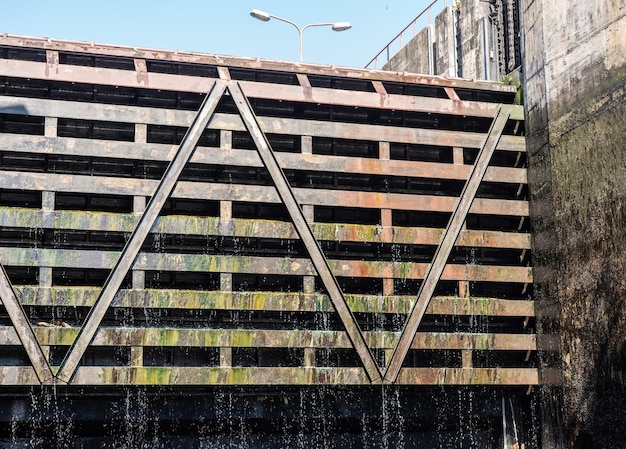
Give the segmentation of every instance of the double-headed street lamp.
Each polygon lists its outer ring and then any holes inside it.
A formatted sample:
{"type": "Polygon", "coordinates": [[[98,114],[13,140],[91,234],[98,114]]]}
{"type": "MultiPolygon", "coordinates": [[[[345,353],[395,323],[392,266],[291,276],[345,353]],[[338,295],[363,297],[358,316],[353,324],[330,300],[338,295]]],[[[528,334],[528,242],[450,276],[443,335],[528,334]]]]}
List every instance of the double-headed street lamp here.
{"type": "Polygon", "coordinates": [[[350,22],[321,23],[308,24],[302,28],[292,21],[255,9],[250,12],[251,16],[262,21],[267,22],[272,18],[293,25],[298,30],[300,43],[300,62],[303,62],[303,34],[304,30],[311,27],[324,26],[331,26],[334,31],[343,31],[351,28],[350,22]]]}

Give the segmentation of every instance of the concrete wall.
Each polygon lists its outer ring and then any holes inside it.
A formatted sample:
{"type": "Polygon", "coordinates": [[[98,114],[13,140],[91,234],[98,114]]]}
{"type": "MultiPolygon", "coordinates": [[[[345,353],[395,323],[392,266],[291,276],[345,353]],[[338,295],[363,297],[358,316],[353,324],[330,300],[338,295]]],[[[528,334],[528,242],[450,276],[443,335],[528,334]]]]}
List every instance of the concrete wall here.
{"type": "Polygon", "coordinates": [[[431,25],[424,28],[406,45],[392,58],[393,66],[393,71],[426,74],[433,74],[432,51],[432,43],[433,39],[432,34],[435,28],[431,25]]]}
{"type": "Polygon", "coordinates": [[[434,26],[430,26],[426,29],[432,29],[432,39],[435,45],[427,45],[423,30],[395,55],[391,59],[382,69],[386,70],[452,76],[459,76],[471,79],[491,80],[498,79],[497,43],[495,38],[496,30],[489,20],[490,10],[490,3],[480,0],[461,0],[458,8],[449,5],[437,15],[434,26]],[[434,58],[435,62],[432,68],[424,63],[430,58],[434,58]],[[493,55],[488,51],[493,49],[493,55]]]}
{"type": "Polygon", "coordinates": [[[460,52],[461,70],[459,75],[465,78],[474,79],[488,79],[485,69],[485,58],[489,59],[489,55],[484,55],[483,36],[483,17],[489,16],[489,3],[479,0],[461,0],[461,5],[458,11],[458,18],[461,41],[460,52]]]}
{"type": "Polygon", "coordinates": [[[457,75],[457,65],[455,19],[456,10],[452,6],[448,6],[435,18],[435,65],[435,74],[453,77],[457,75]]]}
{"type": "Polygon", "coordinates": [[[544,389],[544,447],[587,448],[623,448],[626,436],[626,342],[626,105],[626,0],[600,0],[593,2],[557,2],[546,0],[523,0],[525,98],[535,273],[535,293],[537,301],[545,380],[556,384],[544,389]]]}

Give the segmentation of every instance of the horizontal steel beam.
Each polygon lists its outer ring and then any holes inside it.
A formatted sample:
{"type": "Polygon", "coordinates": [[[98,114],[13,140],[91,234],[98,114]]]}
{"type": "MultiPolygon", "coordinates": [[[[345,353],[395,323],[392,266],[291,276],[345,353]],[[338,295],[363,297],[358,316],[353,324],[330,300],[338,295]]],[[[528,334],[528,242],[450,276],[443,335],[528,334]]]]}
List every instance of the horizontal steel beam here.
{"type": "Polygon", "coordinates": [[[516,385],[527,386],[539,384],[539,376],[537,368],[402,368],[396,380],[395,384],[400,385],[510,385],[508,386],[516,385]]]}
{"type": "MultiPolygon", "coordinates": [[[[283,292],[257,292],[253,291],[239,292],[161,289],[131,290],[121,289],[115,297],[111,307],[148,309],[152,308],[237,310],[248,311],[252,310],[281,311],[325,312],[334,310],[327,295],[319,293],[283,292]]],[[[451,296],[434,296],[426,309],[426,315],[450,315],[461,316],[465,315],[486,316],[529,317],[535,316],[534,301],[526,300],[487,298],[471,298],[451,296]]],[[[96,287],[50,287],[18,286],[14,289],[24,305],[82,307],[89,307],[94,304],[100,290],[96,287]]],[[[409,314],[416,296],[344,294],[346,301],[351,310],[356,313],[382,313],[409,314]]]]}
{"type": "MultiPolygon", "coordinates": [[[[402,176],[414,178],[466,180],[471,169],[470,165],[399,160],[385,160],[369,158],[284,153],[278,152],[276,157],[282,169],[303,170],[314,172],[328,172],[396,176],[402,176]]],[[[158,161],[169,161],[175,152],[176,145],[123,142],[61,137],[49,137],[12,134],[3,134],[1,140],[3,145],[18,153],[67,155],[85,157],[107,157],[119,159],[158,161]]],[[[198,147],[191,159],[191,163],[245,167],[261,167],[262,163],[256,151],[232,149],[225,151],[218,148],[198,147]]],[[[487,169],[484,181],[521,184],[527,184],[527,168],[493,167],[487,169]]]]}
{"type": "MultiPolygon", "coordinates": [[[[41,210],[0,206],[0,227],[95,231],[118,232],[131,232],[134,226],[135,215],[131,214],[85,211],[64,211],[45,212],[41,210]]],[[[428,245],[438,245],[444,229],[400,226],[390,226],[391,236],[387,237],[379,225],[366,225],[321,223],[310,223],[314,234],[318,240],[332,240],[344,242],[381,242],[401,244],[428,245]]],[[[156,221],[152,231],[155,233],[212,236],[224,235],[219,217],[161,216],[156,221]]],[[[530,249],[530,234],[510,232],[475,230],[463,230],[460,234],[455,245],[463,247],[530,249]]],[[[288,222],[248,219],[232,219],[227,234],[231,236],[244,237],[293,239],[298,238],[293,225],[288,222]]]]}
{"type": "MultiPolygon", "coordinates": [[[[128,385],[307,385],[320,384],[347,385],[370,384],[362,368],[267,368],[153,367],[79,367],[72,383],[79,385],[109,385],[113,386],[128,385]]],[[[403,368],[398,378],[398,384],[406,385],[539,385],[539,377],[537,368],[474,368],[470,369],[452,368],[403,368]]],[[[0,386],[14,386],[37,385],[38,381],[33,369],[29,367],[10,367],[2,366],[0,370],[0,386]]]]}
{"type": "MultiPolygon", "coordinates": [[[[316,274],[314,266],[309,259],[253,256],[237,256],[167,253],[139,253],[132,267],[138,270],[151,270],[264,274],[277,274],[311,276],[316,274]]],[[[99,269],[112,269],[121,253],[117,251],[74,250],[0,247],[5,265],[99,269]]],[[[344,260],[330,260],[329,264],[335,276],[410,279],[423,279],[429,264],[425,263],[344,260]]],[[[532,283],[532,271],[531,267],[449,264],[443,269],[442,280],[454,280],[532,283]]]]}
{"type": "Polygon", "coordinates": [[[15,387],[34,386],[39,386],[41,383],[33,367],[29,366],[0,366],[0,386],[11,386],[15,387]]]}
{"type": "MultiPolygon", "coordinates": [[[[352,78],[425,84],[430,85],[472,89],[480,91],[508,92],[515,93],[515,87],[500,83],[478,82],[455,78],[447,78],[436,76],[410,74],[386,71],[375,71],[358,68],[349,68],[325,65],[293,63],[250,58],[216,55],[204,53],[133,47],[96,43],[90,43],[86,46],[84,42],[2,34],[0,38],[0,45],[23,47],[88,54],[92,55],[119,56],[127,58],[155,60],[200,64],[222,67],[236,67],[267,70],[271,71],[292,72],[352,78]]],[[[55,67],[59,64],[46,64],[51,67],[55,67]]],[[[145,79],[144,84],[148,87],[149,83],[145,79]]]]}
{"type": "MultiPolygon", "coordinates": [[[[59,192],[105,194],[110,195],[151,196],[159,181],[125,178],[12,171],[0,171],[0,189],[41,190],[59,192]]],[[[429,212],[452,212],[457,199],[453,197],[430,195],[416,195],[393,193],[365,192],[341,190],[293,188],[299,204],[328,206],[414,210],[429,212]]],[[[280,199],[274,187],[233,184],[189,182],[180,181],[171,195],[176,198],[184,198],[256,202],[279,203],[280,199]]],[[[528,201],[516,200],[485,199],[480,198],[474,201],[469,213],[508,216],[529,216],[528,201]]]]}
{"type": "MultiPolygon", "coordinates": [[[[455,147],[480,148],[483,137],[483,133],[364,124],[259,116],[259,123],[262,131],[266,133],[348,139],[455,147]]],[[[186,126],[193,118],[193,112],[155,108],[147,108],[131,106],[18,97],[0,96],[0,108],[5,113],[24,115],[106,121],[174,126],[186,126]]],[[[246,130],[239,115],[218,113],[212,119],[209,129],[220,129],[238,131],[246,130]]],[[[507,136],[503,137],[496,149],[504,151],[525,152],[525,138],[521,136],[507,136]]]]}
{"type": "MultiPolygon", "coordinates": [[[[362,368],[304,368],[217,368],[203,367],[199,368],[185,367],[80,367],[74,379],[73,385],[286,385],[321,384],[348,385],[369,384],[369,380],[362,368]]],[[[398,384],[406,385],[538,385],[538,370],[534,368],[404,368],[398,378],[398,384]]]]}
{"type": "MultiPolygon", "coordinates": [[[[127,327],[100,327],[93,339],[92,346],[136,346],[159,347],[205,347],[310,348],[331,348],[340,349],[353,348],[345,331],[237,329],[197,329],[160,327],[156,328],[144,327],[131,328],[127,327]]],[[[536,351],[536,336],[531,334],[481,333],[469,333],[417,332],[411,345],[411,349],[430,350],[488,350],[511,351],[536,351]]],[[[75,340],[80,328],[68,327],[40,326],[33,329],[38,340],[42,346],[64,345],[69,347],[75,340]]],[[[400,335],[400,332],[374,331],[363,332],[365,340],[369,347],[379,349],[393,349],[400,335]]],[[[0,345],[15,345],[21,343],[13,327],[0,327],[0,345]]]]}

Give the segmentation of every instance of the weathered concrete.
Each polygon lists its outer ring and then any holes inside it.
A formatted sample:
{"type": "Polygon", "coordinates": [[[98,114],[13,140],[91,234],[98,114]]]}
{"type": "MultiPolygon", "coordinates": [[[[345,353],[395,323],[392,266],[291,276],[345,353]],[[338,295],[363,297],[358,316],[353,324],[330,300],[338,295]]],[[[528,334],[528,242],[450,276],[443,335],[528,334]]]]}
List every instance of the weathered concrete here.
{"type": "Polygon", "coordinates": [[[457,76],[471,79],[492,80],[498,78],[498,51],[495,37],[497,33],[494,23],[490,21],[491,3],[479,0],[461,0],[457,6],[447,6],[437,15],[434,26],[423,29],[384,66],[384,70],[402,71],[449,76],[457,76]],[[432,65],[428,65],[429,60],[435,61],[432,65]],[[428,40],[430,34],[430,46],[428,40]]]}
{"type": "Polygon", "coordinates": [[[435,74],[450,76],[452,77],[457,75],[456,64],[456,39],[454,13],[456,15],[455,8],[448,6],[435,18],[435,31],[436,35],[435,40],[436,44],[435,67],[435,74]]]}
{"type": "Polygon", "coordinates": [[[536,291],[538,303],[539,329],[545,338],[537,343],[541,346],[551,334],[560,333],[560,355],[545,346],[542,360],[546,373],[561,367],[561,375],[556,378],[563,386],[547,389],[544,393],[546,423],[543,447],[623,447],[626,433],[624,370],[626,354],[626,284],[624,280],[626,268],[626,180],[626,106],[626,4],[625,0],[566,3],[541,0],[524,0],[523,4],[525,51],[525,103],[527,107],[529,169],[536,291]]]}
{"type": "Polygon", "coordinates": [[[395,55],[393,57],[389,64],[393,64],[393,71],[429,74],[435,74],[433,69],[432,60],[432,47],[434,28],[431,24],[421,30],[414,38],[395,55]]]}
{"type": "Polygon", "coordinates": [[[462,0],[457,12],[458,29],[460,38],[459,54],[456,55],[460,66],[459,76],[471,79],[491,79],[490,72],[485,68],[490,61],[490,55],[485,53],[485,49],[489,48],[489,40],[485,43],[483,37],[483,19],[489,16],[489,7],[490,3],[477,0],[462,0]]]}

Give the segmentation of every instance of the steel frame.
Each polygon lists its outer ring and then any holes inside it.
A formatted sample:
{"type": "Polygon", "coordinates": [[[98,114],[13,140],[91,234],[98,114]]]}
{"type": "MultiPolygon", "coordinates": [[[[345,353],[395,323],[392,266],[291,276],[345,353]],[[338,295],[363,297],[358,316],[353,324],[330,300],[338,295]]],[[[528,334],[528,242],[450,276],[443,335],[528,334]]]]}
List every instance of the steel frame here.
{"type": "Polygon", "coordinates": [[[165,202],[172,192],[184,168],[194,151],[203,131],[212,117],[226,87],[226,82],[218,80],[213,85],[181,143],[177,152],[165,172],[160,182],[120,256],[114,268],[109,275],[100,294],[98,299],[92,308],[74,343],[63,361],[56,376],[58,380],[69,383],[75,373],[81,358],[97,332],[98,327],[125,277],[133,264],[146,237],[153,226],[165,202]]]}
{"type": "Polygon", "coordinates": [[[50,367],[26,315],[3,268],[0,271],[0,295],[21,342],[41,383],[60,381],[66,383],[71,383],[81,359],[94,338],[102,320],[124,278],[135,262],[142,244],[155,223],[164,203],[172,193],[185,166],[191,158],[202,133],[214,116],[217,105],[227,90],[237,106],[243,122],[253,139],[262,162],[269,172],[281,201],[286,207],[298,234],[307,250],[316,271],[328,292],[330,299],[344,326],[351,344],[358,353],[370,383],[395,383],[406,355],[416,335],[417,329],[428,306],[437,283],[441,277],[451,250],[458,238],[465,220],[511,112],[511,107],[502,106],[498,109],[446,229],[418,293],[418,298],[407,320],[403,331],[386,368],[379,368],[359,326],[348,305],[335,276],[299,206],[293,190],[289,184],[240,84],[235,81],[215,80],[189,129],[158,185],[152,197],[112,270],[69,351],[55,376],[50,367]]]}
{"type": "Polygon", "coordinates": [[[446,228],[440,244],[421,284],[418,294],[418,298],[405,324],[403,331],[386,370],[384,378],[385,383],[394,383],[397,379],[403,362],[416,334],[417,330],[444,269],[451,251],[459,235],[480,184],[483,178],[492,155],[499,141],[510,114],[509,107],[503,106],[498,111],[486,136],[472,170],[446,228]]]}

